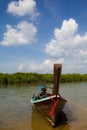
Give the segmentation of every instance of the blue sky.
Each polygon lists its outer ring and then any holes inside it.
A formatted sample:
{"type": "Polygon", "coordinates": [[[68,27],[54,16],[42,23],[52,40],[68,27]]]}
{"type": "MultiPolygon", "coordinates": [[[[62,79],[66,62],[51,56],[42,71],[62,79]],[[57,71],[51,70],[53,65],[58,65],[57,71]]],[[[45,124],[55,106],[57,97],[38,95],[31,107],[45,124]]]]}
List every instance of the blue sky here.
{"type": "Polygon", "coordinates": [[[53,72],[53,64],[56,63],[61,63],[62,65],[62,73],[87,73],[87,1],[85,0],[30,0],[0,0],[0,17],[1,15],[0,22],[0,73],[5,73],[26,72],[49,73],[53,72]]]}

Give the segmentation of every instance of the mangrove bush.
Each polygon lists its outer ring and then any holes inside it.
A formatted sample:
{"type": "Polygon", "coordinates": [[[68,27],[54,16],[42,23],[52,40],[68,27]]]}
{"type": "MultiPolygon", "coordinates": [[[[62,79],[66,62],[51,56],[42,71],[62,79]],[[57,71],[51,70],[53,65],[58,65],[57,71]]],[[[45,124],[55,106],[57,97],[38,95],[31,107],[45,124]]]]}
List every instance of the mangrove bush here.
{"type": "MultiPolygon", "coordinates": [[[[0,84],[11,84],[26,83],[53,83],[54,79],[54,75],[52,74],[45,74],[31,73],[23,73],[17,72],[19,73],[10,74],[6,74],[0,73],[0,84]]],[[[61,77],[61,81],[62,83],[69,82],[78,82],[85,81],[86,83],[87,79],[87,74],[62,74],[61,77]]]]}

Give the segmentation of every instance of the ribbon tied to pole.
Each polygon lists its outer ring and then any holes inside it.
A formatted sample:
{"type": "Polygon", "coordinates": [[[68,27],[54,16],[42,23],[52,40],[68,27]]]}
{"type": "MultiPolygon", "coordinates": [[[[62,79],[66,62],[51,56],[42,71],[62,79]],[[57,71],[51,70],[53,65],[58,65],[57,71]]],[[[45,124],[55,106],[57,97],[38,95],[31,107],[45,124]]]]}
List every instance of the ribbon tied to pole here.
{"type": "Polygon", "coordinates": [[[50,112],[50,116],[52,116],[53,115],[57,104],[60,100],[59,99],[55,100],[53,98],[51,94],[50,98],[54,103],[50,112]]]}

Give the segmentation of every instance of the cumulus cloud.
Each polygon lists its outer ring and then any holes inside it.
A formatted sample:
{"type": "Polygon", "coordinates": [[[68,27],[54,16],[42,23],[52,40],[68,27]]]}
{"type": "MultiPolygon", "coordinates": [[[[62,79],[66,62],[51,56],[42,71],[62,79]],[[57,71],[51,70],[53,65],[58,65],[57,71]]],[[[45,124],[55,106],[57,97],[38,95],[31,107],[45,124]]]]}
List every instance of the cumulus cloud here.
{"type": "Polygon", "coordinates": [[[48,73],[52,72],[53,68],[52,69],[53,65],[54,64],[49,64],[50,62],[49,58],[48,60],[44,61],[43,63],[39,64],[38,63],[34,64],[33,63],[28,65],[27,67],[27,71],[31,72],[44,73],[48,73]]]}
{"type": "Polygon", "coordinates": [[[55,28],[54,30],[54,34],[53,39],[50,40],[49,43],[46,44],[46,46],[45,50],[48,55],[49,53],[50,59],[50,60],[54,59],[57,60],[63,58],[61,59],[65,59],[62,62],[64,66],[68,66],[66,68],[64,67],[66,69],[66,73],[67,71],[72,72],[76,71],[81,72],[81,68],[83,71],[83,69],[85,65],[84,63],[87,63],[87,59],[86,61],[87,55],[87,32],[82,36],[77,32],[78,30],[78,25],[74,19],[70,19],[68,20],[64,20],[62,25],[60,29],[59,28],[55,28]]]}
{"type": "Polygon", "coordinates": [[[30,64],[28,68],[28,71],[31,72],[36,72],[43,73],[52,72],[52,65],[51,67],[52,64],[48,58],[47,60],[43,62],[40,64],[30,64]]]}
{"type": "Polygon", "coordinates": [[[68,20],[64,20],[60,29],[59,28],[55,28],[54,30],[53,39],[50,40],[49,43],[46,44],[46,46],[45,50],[49,57],[49,58],[42,62],[41,64],[35,63],[34,64],[30,62],[31,63],[25,63],[20,65],[19,70],[24,71],[32,72],[45,73],[53,73],[53,64],[56,63],[61,63],[62,65],[62,73],[87,73],[87,40],[87,31],[82,37],[78,32],[78,25],[74,19],[70,19],[68,20]]]}
{"type": "Polygon", "coordinates": [[[75,34],[77,30],[78,25],[77,24],[75,21],[76,20],[70,19],[68,20],[70,21],[64,20],[61,28],[62,29],[55,28],[54,31],[54,38],[50,40],[50,42],[46,44],[46,52],[50,55],[54,57],[58,56],[56,57],[67,56],[68,54],[69,53],[65,50],[69,49],[68,50],[73,48],[75,44],[75,43],[74,41],[76,36],[75,35],[75,34]]]}
{"type": "Polygon", "coordinates": [[[53,67],[54,63],[59,63],[63,62],[64,59],[59,59],[57,60],[53,59],[49,60],[51,59],[46,59],[46,60],[41,63],[42,64],[34,63],[30,63],[32,62],[21,64],[19,65],[18,68],[19,71],[22,71],[25,72],[23,71],[27,72],[25,71],[30,72],[43,73],[53,73],[53,67]]]}
{"type": "Polygon", "coordinates": [[[33,24],[25,21],[23,21],[21,22],[17,25],[13,27],[10,25],[6,25],[6,27],[7,31],[3,34],[3,39],[4,40],[0,41],[0,45],[6,46],[13,45],[29,44],[30,44],[36,41],[35,34],[36,36],[37,29],[33,24]]]}
{"type": "Polygon", "coordinates": [[[20,64],[18,68],[18,71],[24,71],[24,66],[25,68],[24,64],[20,64]]]}
{"type": "Polygon", "coordinates": [[[33,18],[39,15],[39,14],[36,10],[36,4],[35,0],[21,0],[17,1],[13,1],[8,4],[8,7],[7,12],[11,13],[11,14],[19,16],[23,16],[27,15],[31,17],[32,18],[33,18]]]}

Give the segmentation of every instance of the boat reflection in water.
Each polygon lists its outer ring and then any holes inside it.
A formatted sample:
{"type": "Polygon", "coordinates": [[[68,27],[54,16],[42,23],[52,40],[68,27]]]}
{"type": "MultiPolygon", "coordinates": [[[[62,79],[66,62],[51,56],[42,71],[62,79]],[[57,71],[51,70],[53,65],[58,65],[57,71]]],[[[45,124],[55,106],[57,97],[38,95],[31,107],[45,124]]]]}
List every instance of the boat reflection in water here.
{"type": "Polygon", "coordinates": [[[66,102],[67,102],[59,93],[59,85],[61,73],[62,65],[60,64],[54,64],[54,84],[53,88],[52,93],[48,93],[47,91],[47,87],[45,86],[41,86],[39,87],[41,91],[40,94],[36,95],[33,95],[32,100],[31,98],[31,102],[40,113],[53,125],[51,126],[55,126],[57,124],[58,120],[60,120],[62,118],[61,114],[66,102]]]}
{"type": "MultiPolygon", "coordinates": [[[[48,129],[52,130],[54,129],[50,126],[49,122],[46,121],[44,117],[43,119],[43,116],[34,108],[36,107],[32,107],[32,113],[31,122],[31,126],[32,130],[50,130],[48,129]]],[[[63,112],[65,111],[61,111],[59,117],[56,122],[57,122],[55,128],[55,130],[58,130],[58,127],[60,129],[62,125],[63,128],[62,129],[66,130],[70,130],[70,127],[68,123],[67,122],[67,118],[65,113],[63,112]]]]}

